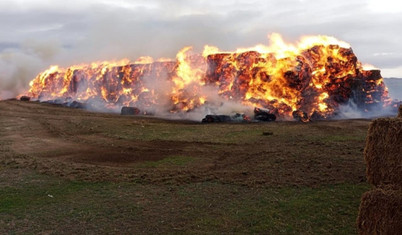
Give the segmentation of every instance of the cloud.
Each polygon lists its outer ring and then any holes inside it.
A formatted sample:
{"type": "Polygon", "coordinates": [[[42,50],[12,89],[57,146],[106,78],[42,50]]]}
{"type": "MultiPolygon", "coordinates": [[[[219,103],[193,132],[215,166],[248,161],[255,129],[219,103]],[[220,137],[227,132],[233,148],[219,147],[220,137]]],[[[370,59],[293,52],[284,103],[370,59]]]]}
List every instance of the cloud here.
{"type": "Polygon", "coordinates": [[[10,72],[22,66],[11,63],[32,60],[28,67],[39,66],[34,69],[28,69],[24,76],[34,78],[36,72],[43,70],[52,64],[68,65],[96,60],[106,60],[126,58],[134,60],[139,56],[148,55],[155,57],[173,57],[180,48],[191,45],[200,50],[204,44],[214,45],[225,50],[232,50],[238,47],[249,47],[259,43],[268,44],[267,35],[274,32],[281,33],[287,41],[294,41],[305,34],[326,34],[350,43],[361,62],[374,64],[378,67],[387,69],[383,75],[387,76],[387,71],[402,66],[402,33],[395,27],[402,24],[402,14],[395,13],[392,9],[400,6],[389,3],[392,7],[376,10],[377,1],[354,1],[278,0],[269,1],[257,0],[251,1],[239,0],[234,3],[228,0],[216,1],[208,0],[202,1],[168,0],[130,1],[94,0],[82,1],[78,0],[62,1],[40,0],[6,0],[0,2],[0,30],[5,33],[0,34],[0,52],[3,58],[1,84],[9,83],[11,78],[6,76],[16,77],[10,72]],[[4,62],[4,54],[14,54],[14,59],[4,62]],[[40,44],[44,47],[26,44],[27,42],[40,44]],[[45,49],[48,42],[51,48],[45,49]],[[391,53],[375,56],[379,53],[391,53]]]}

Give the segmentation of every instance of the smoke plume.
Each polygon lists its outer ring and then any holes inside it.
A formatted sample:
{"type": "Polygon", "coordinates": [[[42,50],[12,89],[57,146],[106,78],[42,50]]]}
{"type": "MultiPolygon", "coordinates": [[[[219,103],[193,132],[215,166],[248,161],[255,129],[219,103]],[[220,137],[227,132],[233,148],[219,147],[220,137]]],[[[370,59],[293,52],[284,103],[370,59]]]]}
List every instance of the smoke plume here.
{"type": "Polygon", "coordinates": [[[7,49],[0,52],[0,99],[4,99],[13,98],[25,91],[29,88],[29,82],[60,52],[60,46],[55,42],[26,41],[15,48],[7,49]]]}

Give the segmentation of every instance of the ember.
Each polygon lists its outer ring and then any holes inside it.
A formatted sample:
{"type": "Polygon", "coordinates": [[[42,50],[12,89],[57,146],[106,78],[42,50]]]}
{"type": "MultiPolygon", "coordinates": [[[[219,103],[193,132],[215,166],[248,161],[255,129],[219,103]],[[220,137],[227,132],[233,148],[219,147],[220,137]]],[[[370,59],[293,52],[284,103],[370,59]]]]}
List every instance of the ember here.
{"type": "Polygon", "coordinates": [[[271,46],[259,46],[248,49],[240,49],[235,52],[223,52],[214,47],[206,46],[202,55],[191,53],[191,48],[184,48],[178,53],[175,61],[155,61],[143,58],[131,64],[127,61],[94,63],[89,65],[80,65],[63,68],[53,66],[38,75],[30,84],[31,88],[27,94],[34,99],[44,100],[69,99],[89,104],[93,100],[100,101],[103,108],[118,110],[123,106],[136,107],[145,112],[153,112],[158,109],[171,114],[184,114],[202,107],[228,101],[237,103],[249,108],[261,107],[268,110],[255,114],[257,120],[287,120],[296,119],[302,121],[308,121],[312,119],[326,119],[336,116],[340,106],[351,102],[355,103],[358,109],[364,112],[392,105],[379,70],[365,70],[348,44],[331,37],[323,36],[305,37],[296,45],[284,43],[279,34],[274,34],[270,36],[273,42],[271,46]],[[220,102],[215,102],[217,96],[220,102]]]}

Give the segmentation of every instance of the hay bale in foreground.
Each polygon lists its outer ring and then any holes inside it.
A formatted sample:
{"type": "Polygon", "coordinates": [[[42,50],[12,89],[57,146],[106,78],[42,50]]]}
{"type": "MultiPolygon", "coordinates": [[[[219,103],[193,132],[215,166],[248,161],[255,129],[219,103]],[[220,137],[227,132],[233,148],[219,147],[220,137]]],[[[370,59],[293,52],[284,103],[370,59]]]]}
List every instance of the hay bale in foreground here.
{"type": "Polygon", "coordinates": [[[363,194],[360,206],[359,213],[357,220],[357,226],[360,234],[401,234],[402,228],[402,190],[382,189],[377,189],[370,191],[363,194]]]}
{"type": "Polygon", "coordinates": [[[392,184],[401,187],[402,185],[402,119],[398,118],[382,118],[373,121],[370,125],[366,141],[366,146],[364,152],[367,168],[366,172],[368,181],[375,186],[392,184]]]}

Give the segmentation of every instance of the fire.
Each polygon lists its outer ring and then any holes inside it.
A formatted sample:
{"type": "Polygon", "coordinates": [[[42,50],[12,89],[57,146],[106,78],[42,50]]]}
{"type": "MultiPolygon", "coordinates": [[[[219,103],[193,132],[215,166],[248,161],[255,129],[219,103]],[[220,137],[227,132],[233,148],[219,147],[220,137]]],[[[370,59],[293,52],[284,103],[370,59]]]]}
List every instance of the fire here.
{"type": "Polygon", "coordinates": [[[101,62],[72,66],[68,68],[61,68],[56,65],[39,74],[30,84],[28,95],[39,100],[67,99],[90,103],[94,101],[104,107],[134,106],[147,111],[158,108],[171,113],[184,113],[208,105],[215,104],[218,96],[221,103],[228,100],[247,106],[267,108],[280,119],[296,118],[304,120],[329,118],[335,115],[340,105],[353,101],[363,110],[369,110],[374,104],[387,105],[390,100],[379,70],[366,70],[367,66],[358,61],[349,44],[328,36],[304,36],[296,44],[286,43],[279,34],[270,34],[270,45],[258,45],[252,48],[241,48],[231,52],[222,51],[217,47],[206,45],[202,53],[194,54],[191,47],[186,47],[179,51],[174,61],[164,58],[156,60],[150,57],[141,57],[133,62],[126,60],[114,62],[101,62]]]}

